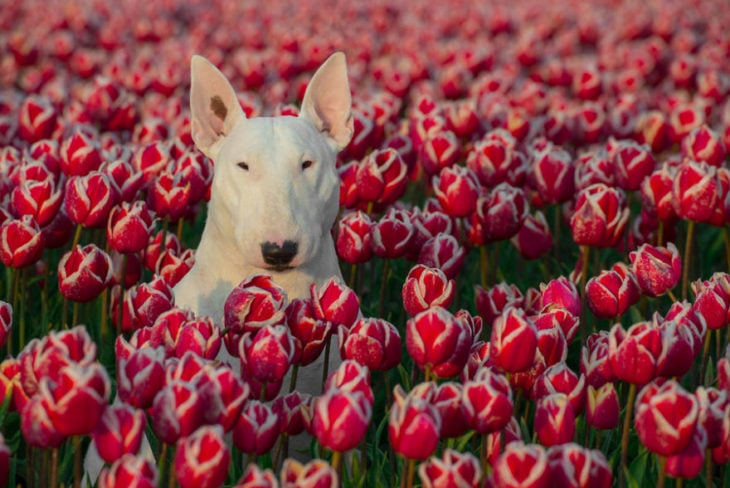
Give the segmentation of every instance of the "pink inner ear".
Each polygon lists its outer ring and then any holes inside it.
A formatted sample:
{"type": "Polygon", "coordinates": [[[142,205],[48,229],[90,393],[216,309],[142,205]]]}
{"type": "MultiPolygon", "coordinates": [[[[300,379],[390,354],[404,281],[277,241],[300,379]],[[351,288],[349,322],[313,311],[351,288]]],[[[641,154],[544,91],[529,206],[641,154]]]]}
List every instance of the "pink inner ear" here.
{"type": "Polygon", "coordinates": [[[220,96],[216,95],[210,98],[210,108],[215,116],[219,118],[221,121],[225,121],[225,119],[228,113],[228,109],[222,100],[220,96]]]}

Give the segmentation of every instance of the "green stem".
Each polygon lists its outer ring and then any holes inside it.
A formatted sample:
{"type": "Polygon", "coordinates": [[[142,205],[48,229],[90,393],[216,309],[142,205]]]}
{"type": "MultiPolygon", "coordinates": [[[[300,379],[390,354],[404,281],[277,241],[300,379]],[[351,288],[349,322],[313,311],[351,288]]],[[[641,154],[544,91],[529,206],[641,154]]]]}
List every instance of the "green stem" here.
{"type": "Polygon", "coordinates": [[[80,224],[79,223],[76,227],[73,240],[71,247],[71,250],[74,250],[79,243],[81,234],[84,227],[80,224]]]}
{"type": "Polygon", "coordinates": [[[341,474],[342,472],[342,453],[339,451],[333,451],[331,461],[331,465],[332,467],[338,475],[338,479],[339,481],[338,485],[341,486],[341,482],[342,478],[341,474]]]}
{"type": "Polygon", "coordinates": [[[291,374],[289,392],[293,392],[296,388],[297,381],[298,375],[299,365],[295,364],[292,369],[292,373],[291,374]]]}
{"type": "Polygon", "coordinates": [[[711,339],[711,331],[707,330],[706,332],[701,361],[700,364],[700,375],[698,379],[698,384],[704,385],[704,381],[707,361],[708,361],[710,341],[711,339]]]}
{"type": "Polygon", "coordinates": [[[619,481],[618,486],[622,488],[626,486],[626,479],[625,472],[627,468],[627,462],[629,438],[630,427],[633,414],[633,407],[636,394],[636,385],[632,383],[629,386],[628,399],[626,409],[624,415],[623,431],[622,433],[620,462],[619,471],[619,481]]]}
{"type": "Polygon", "coordinates": [[[695,224],[693,220],[688,220],[685,245],[682,266],[682,300],[686,300],[688,296],[689,272],[689,265],[695,224]]]}
{"type": "Polygon", "coordinates": [[[586,317],[586,302],[585,298],[586,292],[585,292],[587,280],[590,247],[586,245],[581,246],[582,262],[580,284],[581,310],[579,326],[580,328],[580,332],[581,344],[585,343],[586,329],[585,319],[586,317]]]}
{"type": "Polygon", "coordinates": [[[480,272],[481,284],[482,288],[487,289],[488,275],[488,256],[487,252],[486,245],[482,245],[480,248],[480,272]]]}
{"type": "Polygon", "coordinates": [[[73,436],[74,460],[74,488],[80,488],[81,484],[82,476],[82,458],[81,439],[80,435],[73,436]]]}
{"type": "Polygon", "coordinates": [[[322,370],[322,386],[321,390],[324,391],[325,386],[327,378],[329,374],[329,365],[331,342],[331,336],[327,341],[325,346],[324,353],[324,362],[322,370]]]}
{"type": "Polygon", "coordinates": [[[658,455],[659,471],[658,472],[657,488],[664,488],[665,483],[666,479],[666,460],[667,462],[666,456],[662,456],[658,455]]]}
{"type": "Polygon", "coordinates": [[[665,223],[663,220],[659,220],[658,224],[657,235],[657,246],[662,246],[663,244],[664,229],[665,223]]]}
{"type": "Polygon", "coordinates": [[[164,480],[165,474],[165,469],[167,465],[167,461],[168,443],[162,442],[160,453],[158,459],[158,479],[160,483],[164,480]]]}
{"type": "Polygon", "coordinates": [[[58,469],[59,449],[57,448],[52,449],[51,470],[51,477],[49,486],[53,487],[58,486],[58,469]]]}
{"type": "Polygon", "coordinates": [[[389,259],[383,259],[383,265],[381,282],[381,286],[379,296],[378,317],[384,318],[383,311],[384,313],[386,294],[386,287],[388,279],[389,269],[389,259]]]}
{"type": "Polygon", "coordinates": [[[354,290],[356,290],[356,282],[358,266],[354,263],[352,263],[350,269],[349,283],[349,287],[354,290]]]}
{"type": "Polygon", "coordinates": [[[404,459],[403,470],[403,474],[401,480],[401,488],[412,488],[414,479],[415,471],[415,460],[411,459],[404,459]]]}
{"type": "Polygon", "coordinates": [[[184,219],[180,218],[177,222],[176,236],[178,240],[178,241],[182,243],[182,238],[184,223],[184,219]]]}
{"type": "Polygon", "coordinates": [[[78,323],[79,311],[79,303],[75,301],[73,302],[72,313],[72,317],[71,328],[75,327],[78,323]]]}

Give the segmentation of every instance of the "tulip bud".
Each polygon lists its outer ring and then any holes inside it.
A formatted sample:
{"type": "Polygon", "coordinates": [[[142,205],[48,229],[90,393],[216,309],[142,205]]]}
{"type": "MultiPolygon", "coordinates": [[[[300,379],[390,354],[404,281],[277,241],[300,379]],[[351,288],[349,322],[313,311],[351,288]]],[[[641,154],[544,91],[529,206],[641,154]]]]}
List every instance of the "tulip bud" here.
{"type": "Polygon", "coordinates": [[[474,174],[470,170],[463,166],[444,167],[432,180],[432,184],[435,195],[447,214],[453,217],[465,217],[473,213],[476,207],[479,185],[474,174]]]}
{"type": "Polygon", "coordinates": [[[632,264],[632,269],[643,292],[648,295],[656,297],[662,295],[677,285],[681,276],[682,266],[678,250],[674,244],[670,242],[666,247],[655,247],[645,243],[638,250],[630,252],[629,257],[632,264]]]}
{"type": "Polygon", "coordinates": [[[574,178],[575,166],[570,155],[560,147],[549,144],[546,147],[532,151],[530,157],[531,162],[530,179],[532,185],[538,192],[544,202],[549,203],[562,203],[573,197],[574,189],[574,178]]]}
{"type": "Polygon", "coordinates": [[[501,315],[496,318],[493,323],[490,341],[490,356],[493,363],[505,371],[510,373],[527,370],[533,364],[537,347],[537,330],[533,321],[526,316],[523,310],[515,308],[508,308],[503,311],[501,315]]]}
{"type": "MultiPolygon", "coordinates": [[[[249,463],[245,469],[241,478],[240,478],[235,486],[237,488],[278,488],[279,484],[275,475],[271,469],[262,470],[256,463],[249,463]]],[[[283,463],[295,462],[288,457],[283,463]]]]}
{"type": "Polygon", "coordinates": [[[647,385],[637,394],[634,416],[634,425],[639,438],[646,448],[659,455],[666,456],[681,453],[690,443],[694,434],[699,411],[698,402],[694,395],[687,392],[674,380],[669,380],[661,384],[655,382],[647,385]]]}
{"type": "Polygon", "coordinates": [[[611,154],[611,159],[613,163],[616,181],[619,187],[627,191],[631,191],[639,189],[643,179],[654,171],[655,161],[648,146],[639,144],[630,140],[618,140],[612,149],[611,154]]]}
{"type": "Polygon", "coordinates": [[[142,251],[146,246],[149,241],[151,229],[153,224],[153,215],[148,209],[146,204],[142,201],[137,200],[133,203],[124,202],[118,206],[115,206],[110,213],[107,228],[107,240],[111,248],[121,253],[134,253],[142,251]]]}
{"type": "Polygon", "coordinates": [[[256,400],[247,403],[233,429],[233,441],[236,447],[241,451],[245,453],[260,455],[264,454],[272,449],[278,437],[280,429],[280,418],[270,407],[256,400]]]}
{"type": "Polygon", "coordinates": [[[511,418],[513,409],[513,399],[512,390],[505,376],[486,367],[482,367],[477,372],[473,379],[464,384],[462,392],[462,412],[470,428],[483,435],[501,430],[507,425],[511,418]]]}
{"type": "Polygon", "coordinates": [[[465,324],[455,318],[451,313],[440,307],[433,307],[420,313],[408,321],[406,325],[406,346],[409,353],[418,367],[441,378],[452,377],[458,374],[464,367],[472,340],[471,334],[465,324]]]}
{"type": "Polygon", "coordinates": [[[288,328],[282,325],[266,325],[254,334],[250,332],[245,333],[239,344],[239,355],[242,372],[245,372],[244,378],[251,378],[262,383],[282,381],[293,361],[295,350],[294,340],[288,328]]]}
{"type": "Polygon", "coordinates": [[[180,173],[174,174],[169,171],[162,171],[153,181],[148,190],[147,199],[147,204],[156,214],[162,218],[169,218],[170,221],[176,221],[183,216],[190,202],[191,192],[191,184],[180,173]]]}
{"type": "Polygon", "coordinates": [[[412,393],[407,395],[399,385],[394,389],[394,402],[390,410],[388,431],[391,445],[395,453],[409,459],[423,460],[432,455],[438,444],[442,420],[434,405],[412,393]]]}
{"type": "Polygon", "coordinates": [[[140,448],[146,420],[143,412],[125,404],[120,404],[107,407],[92,435],[95,447],[101,458],[106,462],[111,464],[126,454],[136,454],[140,448]]]}
{"type": "Polygon", "coordinates": [[[418,471],[419,477],[425,488],[441,488],[470,487],[475,488],[479,486],[482,474],[477,458],[469,453],[463,453],[450,449],[446,449],[441,458],[434,457],[423,463],[419,467],[418,471]]]}
{"type": "Polygon", "coordinates": [[[718,134],[705,124],[690,131],[688,135],[682,139],[681,147],[683,156],[695,161],[705,162],[711,166],[720,167],[725,159],[726,155],[726,150],[724,145],[718,134]]]}
{"type": "Polygon", "coordinates": [[[333,451],[342,452],[348,451],[356,447],[363,439],[372,416],[372,405],[361,392],[352,392],[345,390],[331,390],[316,398],[313,405],[311,427],[314,435],[322,446],[333,451]]]}
{"type": "Polygon", "coordinates": [[[225,327],[237,333],[250,332],[255,332],[267,324],[274,325],[283,323],[285,319],[284,311],[287,299],[285,290],[274,283],[270,276],[256,274],[247,278],[234,288],[226,300],[224,307],[224,323],[225,327]]]}
{"type": "Polygon", "coordinates": [[[448,278],[452,279],[456,277],[462,268],[465,258],[466,253],[464,249],[453,235],[441,233],[425,242],[418,255],[417,263],[430,267],[441,269],[448,278]]]}
{"type": "Polygon", "coordinates": [[[344,326],[340,326],[340,354],[343,359],[352,359],[375,371],[386,371],[398,365],[401,358],[401,338],[395,326],[384,320],[372,318],[358,319],[348,331],[344,326]]]}
{"type": "Polygon", "coordinates": [[[582,488],[591,488],[595,487],[608,488],[612,485],[612,473],[611,468],[602,452],[598,450],[589,450],[573,442],[550,447],[548,451],[548,460],[551,482],[559,486],[582,488]]]}
{"type": "Polygon", "coordinates": [[[372,257],[371,230],[373,224],[367,214],[360,211],[344,214],[338,223],[336,240],[335,244],[338,256],[350,264],[357,264],[366,262],[372,257]]]}
{"type": "Polygon", "coordinates": [[[157,486],[158,480],[158,473],[156,465],[151,461],[147,460],[140,456],[136,457],[131,454],[126,454],[117,460],[109,467],[104,467],[100,473],[97,486],[100,488],[122,488],[132,486],[143,488],[153,488],[157,486]]]}
{"type": "Polygon", "coordinates": [[[610,270],[603,270],[599,275],[588,280],[585,292],[586,302],[593,314],[600,318],[616,318],[624,314],[628,308],[638,302],[640,295],[640,291],[637,279],[633,272],[623,263],[618,263],[610,270]]]}
{"type": "Polygon", "coordinates": [[[416,265],[409,272],[402,289],[402,295],[404,307],[410,316],[414,316],[430,307],[437,306],[448,308],[453,298],[454,290],[454,282],[446,277],[446,276],[440,269],[432,268],[422,265],[416,265]]]}
{"type": "Polygon", "coordinates": [[[343,325],[348,328],[354,323],[360,312],[360,307],[358,295],[344,283],[340,277],[333,277],[318,288],[313,284],[310,288],[310,293],[316,318],[320,320],[325,320],[337,325],[343,325]]]}
{"type": "Polygon", "coordinates": [[[547,453],[541,445],[535,444],[524,444],[521,440],[507,445],[504,451],[494,464],[492,473],[494,486],[509,488],[541,488],[549,486],[549,474],[547,453]]]}
{"type": "Polygon", "coordinates": [[[536,259],[546,254],[553,247],[553,236],[542,211],[537,211],[533,214],[527,214],[524,221],[517,234],[510,240],[524,258],[530,260],[536,259]]]}
{"type": "Polygon", "coordinates": [[[281,488],[336,488],[340,485],[337,471],[325,461],[320,459],[315,459],[304,465],[292,459],[286,459],[282,467],[281,476],[281,488]]]}
{"type": "Polygon", "coordinates": [[[618,426],[620,417],[620,408],[618,396],[614,384],[609,382],[598,388],[589,385],[587,391],[587,396],[586,419],[589,425],[596,429],[610,430],[618,426]]]}
{"type": "Polygon", "coordinates": [[[7,220],[0,225],[0,259],[4,265],[10,267],[18,269],[26,267],[40,259],[44,249],[45,243],[44,235],[38,225],[31,216],[27,215],[17,220],[7,220]]]}
{"type": "Polygon", "coordinates": [[[573,240],[580,246],[614,247],[624,231],[629,215],[629,210],[626,206],[625,196],[622,190],[613,188],[599,183],[590,186],[579,193],[576,199],[574,212],[570,219],[570,223],[573,240]]]}
{"type": "Polygon", "coordinates": [[[420,148],[418,158],[423,171],[429,176],[439,173],[441,169],[448,167],[453,166],[459,158],[460,154],[460,146],[454,132],[447,130],[441,130],[425,138],[420,148]]]}
{"type": "Polygon", "coordinates": [[[231,455],[223,437],[223,429],[219,426],[202,426],[189,436],[179,440],[175,453],[174,466],[175,477],[182,488],[213,488],[221,486],[226,479],[231,459],[231,455]]]}
{"type": "Polygon", "coordinates": [[[407,166],[395,149],[385,148],[387,149],[376,150],[371,153],[359,164],[355,178],[356,187],[360,200],[366,202],[375,202],[385,205],[390,205],[399,199],[405,191],[407,186],[407,166]]]}
{"type": "Polygon", "coordinates": [[[677,170],[672,190],[672,201],[675,212],[681,218],[698,222],[706,222],[710,220],[718,203],[720,195],[719,191],[721,187],[717,174],[717,168],[706,163],[689,160],[684,160],[677,170]]]}
{"type": "Polygon", "coordinates": [[[152,428],[159,439],[168,444],[173,444],[182,438],[191,434],[202,424],[204,408],[200,395],[193,384],[179,380],[174,380],[166,384],[155,397],[151,409],[152,428]]]}
{"type": "Polygon", "coordinates": [[[661,353],[662,346],[661,331],[649,322],[638,322],[625,331],[620,323],[615,324],[611,329],[609,335],[609,358],[613,374],[620,379],[636,385],[643,385],[655,378],[658,374],[657,365],[658,359],[661,353]]]}
{"type": "Polygon", "coordinates": [[[77,245],[74,249],[63,255],[58,266],[58,285],[60,293],[67,299],[79,302],[86,302],[96,299],[109,285],[113,276],[112,262],[110,257],[93,243],[83,246],[77,245]]]}
{"type": "Polygon", "coordinates": [[[414,234],[414,228],[410,218],[406,212],[391,206],[380,220],[371,227],[371,241],[374,253],[381,258],[395,259],[403,256],[408,250],[411,244],[414,234]]]}
{"type": "Polygon", "coordinates": [[[116,204],[116,196],[108,177],[99,171],[93,171],[82,176],[72,176],[67,180],[65,194],[64,207],[68,215],[75,224],[87,227],[97,228],[105,226],[112,207],[116,204]]]}
{"type": "Polygon", "coordinates": [[[471,239],[475,245],[509,239],[518,233],[524,222],[529,210],[527,199],[523,191],[506,183],[500,183],[489,192],[481,195],[477,202],[476,212],[472,217],[473,232],[479,232],[475,239],[471,239]]]}

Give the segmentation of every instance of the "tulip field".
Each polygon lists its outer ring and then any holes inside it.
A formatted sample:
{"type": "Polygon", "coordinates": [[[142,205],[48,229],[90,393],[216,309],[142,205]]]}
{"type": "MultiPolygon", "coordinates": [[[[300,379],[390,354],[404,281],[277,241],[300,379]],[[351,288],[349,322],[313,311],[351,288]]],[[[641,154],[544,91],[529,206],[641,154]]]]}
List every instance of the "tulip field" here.
{"type": "Polygon", "coordinates": [[[24,0],[2,2],[0,15],[0,487],[486,487],[730,487],[730,8],[726,0],[388,1],[228,0],[24,0]],[[266,273],[243,277],[215,318],[175,306],[173,288],[191,268],[205,220],[215,164],[196,148],[191,135],[190,58],[201,53],[231,80],[246,116],[297,116],[307,83],[324,60],[337,50],[346,53],[355,136],[337,158],[341,209],[332,232],[342,274],[294,299],[266,273]],[[306,373],[317,378],[315,392],[298,386],[306,373]]]}

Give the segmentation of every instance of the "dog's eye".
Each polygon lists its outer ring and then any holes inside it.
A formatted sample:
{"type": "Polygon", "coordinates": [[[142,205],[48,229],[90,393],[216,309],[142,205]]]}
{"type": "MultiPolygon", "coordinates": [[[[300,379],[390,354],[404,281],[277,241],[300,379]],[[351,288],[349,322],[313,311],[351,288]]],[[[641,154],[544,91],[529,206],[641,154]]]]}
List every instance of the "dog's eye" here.
{"type": "Polygon", "coordinates": [[[249,169],[249,167],[247,163],[245,162],[240,162],[239,161],[238,166],[245,171],[248,171],[249,169]]]}
{"type": "Polygon", "coordinates": [[[306,160],[301,163],[302,170],[305,170],[313,165],[313,162],[310,160],[306,160]]]}

